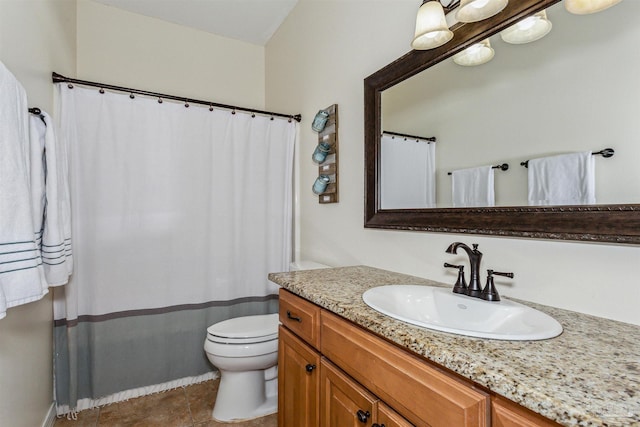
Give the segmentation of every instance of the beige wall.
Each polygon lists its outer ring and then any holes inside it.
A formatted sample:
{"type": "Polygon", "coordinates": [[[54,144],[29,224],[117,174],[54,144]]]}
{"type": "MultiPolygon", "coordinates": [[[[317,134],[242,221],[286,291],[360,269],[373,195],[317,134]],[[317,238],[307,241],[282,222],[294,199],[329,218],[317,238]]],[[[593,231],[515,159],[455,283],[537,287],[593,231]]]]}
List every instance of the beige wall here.
{"type": "MultiPolygon", "coordinates": [[[[73,75],[75,71],[76,6],[74,0],[0,0],[0,59],[22,83],[28,93],[29,106],[37,106],[51,113],[53,105],[53,88],[51,84],[51,71],[55,70],[73,75]]],[[[33,427],[42,425],[52,404],[52,312],[50,295],[40,301],[9,309],[6,318],[0,321],[0,425],[9,425],[17,427],[33,427]]]]}
{"type": "MultiPolygon", "coordinates": [[[[60,0],[0,0],[0,59],[16,76],[27,89],[29,104],[53,112],[52,70],[68,76],[217,102],[264,109],[264,48],[190,29],[108,7],[85,0],[60,0]]],[[[49,295],[41,301],[10,309],[0,324],[0,424],[15,427],[33,427],[42,425],[52,402],[52,318],[51,299],[49,295]]]]}
{"type": "Polygon", "coordinates": [[[264,109],[264,47],[222,37],[121,10],[86,0],[78,0],[78,78],[88,80],[226,104],[264,109]]]}
{"type": "Polygon", "coordinates": [[[456,277],[442,267],[443,262],[458,262],[464,259],[445,254],[446,248],[453,240],[479,244],[484,255],[484,268],[515,272],[515,280],[500,281],[499,290],[505,295],[628,322],[640,324],[640,311],[635,307],[640,299],[640,289],[637,285],[637,264],[640,259],[639,247],[553,241],[466,236],[462,235],[363,229],[363,222],[363,137],[363,79],[380,68],[408,51],[419,0],[340,1],[320,0],[301,0],[266,47],[266,66],[267,108],[300,111],[302,115],[300,150],[299,235],[301,256],[335,266],[363,264],[453,283],[456,277]],[[309,159],[318,139],[310,127],[314,113],[334,102],[340,105],[340,204],[319,205],[310,188],[318,169],[309,159]]]}

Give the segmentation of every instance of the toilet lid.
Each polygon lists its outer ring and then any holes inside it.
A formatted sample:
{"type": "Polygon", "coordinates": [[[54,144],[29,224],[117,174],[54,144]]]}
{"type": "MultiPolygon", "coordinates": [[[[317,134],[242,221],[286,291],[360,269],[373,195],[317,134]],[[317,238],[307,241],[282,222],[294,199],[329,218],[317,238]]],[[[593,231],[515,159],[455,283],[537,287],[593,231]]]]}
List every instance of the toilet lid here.
{"type": "Polygon", "coordinates": [[[207,328],[208,338],[210,341],[229,343],[247,343],[268,341],[278,338],[278,332],[279,318],[277,313],[273,314],[248,316],[233,318],[212,325],[207,328]]]}

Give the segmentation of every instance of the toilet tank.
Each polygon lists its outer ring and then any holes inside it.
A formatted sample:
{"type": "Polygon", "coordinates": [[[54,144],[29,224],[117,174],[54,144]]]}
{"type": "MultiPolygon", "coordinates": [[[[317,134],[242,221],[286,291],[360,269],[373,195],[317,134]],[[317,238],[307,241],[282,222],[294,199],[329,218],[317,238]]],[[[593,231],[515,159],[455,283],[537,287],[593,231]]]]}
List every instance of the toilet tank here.
{"type": "Polygon", "coordinates": [[[299,261],[295,261],[290,264],[290,271],[309,270],[314,269],[331,268],[331,267],[323,264],[312,261],[304,260],[299,261]]]}

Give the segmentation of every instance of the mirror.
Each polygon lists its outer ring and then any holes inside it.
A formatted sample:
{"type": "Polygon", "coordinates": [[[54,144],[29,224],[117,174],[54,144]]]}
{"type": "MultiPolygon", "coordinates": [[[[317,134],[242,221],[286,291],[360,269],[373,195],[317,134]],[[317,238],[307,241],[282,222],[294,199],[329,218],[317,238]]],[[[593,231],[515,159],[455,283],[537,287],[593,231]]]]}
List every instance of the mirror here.
{"type": "MultiPolygon", "coordinates": [[[[634,17],[640,15],[640,2],[624,2],[604,12],[581,16],[570,14],[560,2],[545,11],[553,26],[551,32],[538,41],[525,44],[508,44],[497,34],[489,38],[496,54],[487,64],[473,67],[462,67],[448,59],[382,92],[382,129],[412,135],[436,135],[439,142],[432,147],[435,157],[435,174],[430,175],[436,184],[434,205],[421,204],[406,198],[426,184],[422,176],[410,177],[425,167],[410,167],[427,155],[413,152],[426,146],[410,138],[390,138],[383,133],[381,159],[381,208],[416,207],[453,207],[451,170],[507,164],[510,168],[501,173],[498,168],[493,172],[495,206],[530,206],[527,196],[528,169],[519,165],[529,159],[573,152],[597,152],[608,147],[617,148],[620,155],[607,158],[600,155],[586,157],[594,165],[596,204],[640,203],[640,169],[634,164],[640,157],[636,122],[640,112],[640,55],[629,55],[640,36],[634,17]],[[393,178],[399,174],[404,175],[401,184],[393,187],[393,178]]],[[[481,206],[494,206],[480,198],[481,206]]]]}
{"type": "MultiPolygon", "coordinates": [[[[490,63],[475,67],[459,67],[448,58],[472,44],[492,36],[526,16],[548,8],[561,0],[523,0],[518,2],[512,1],[502,13],[484,21],[454,26],[454,39],[442,47],[427,51],[412,51],[365,79],[365,227],[486,234],[524,237],[632,243],[640,243],[640,179],[633,163],[638,159],[638,129],[634,124],[640,112],[637,82],[620,65],[611,64],[612,70],[606,69],[610,61],[624,59],[621,50],[632,56],[633,47],[619,46],[626,30],[634,27],[627,18],[618,22],[615,34],[617,57],[584,60],[581,71],[573,75],[574,80],[590,74],[589,80],[580,84],[554,86],[565,68],[568,56],[559,49],[550,49],[545,39],[526,45],[508,45],[499,41],[493,42],[496,55],[490,63]],[[380,136],[383,129],[412,135],[437,136],[436,176],[438,200],[435,209],[384,209],[381,202],[381,151],[380,136]],[[526,206],[526,170],[519,163],[527,159],[573,151],[599,150],[610,146],[616,150],[616,157],[596,159],[596,174],[604,179],[597,187],[598,205],[540,207],[526,206]],[[495,172],[496,192],[496,208],[450,208],[450,178],[445,173],[453,169],[506,162],[511,166],[507,172],[495,172]],[[522,78],[538,75],[543,77],[542,88],[533,91],[506,89],[523,97],[544,96],[542,109],[517,107],[502,113],[495,111],[487,91],[522,78]],[[473,96],[477,103],[469,111],[490,110],[494,114],[487,119],[493,124],[475,124],[475,131],[455,129],[462,119],[454,110],[444,121],[439,112],[431,111],[441,98],[452,94],[465,101],[476,90],[484,96],[473,96]],[[615,99],[623,99],[624,107],[609,117],[601,115],[597,107],[603,103],[591,103],[591,113],[584,113],[584,96],[591,94],[600,102],[602,91],[619,91],[615,99]],[[525,54],[528,59],[496,61],[508,52],[522,55],[523,50],[538,51],[537,63],[529,62],[533,55],[525,54]],[[409,113],[405,101],[412,99],[428,109],[409,113]],[[502,77],[496,81],[490,80],[481,72],[483,67],[502,77]],[[421,79],[423,97],[412,96],[418,91],[409,87],[421,79]],[[587,90],[599,71],[600,88],[587,90]],[[553,138],[574,142],[566,147],[558,147],[553,138]],[[582,97],[580,111],[569,103],[576,97],[582,97]],[[583,115],[582,122],[568,123],[568,118],[583,115]],[[448,149],[451,153],[447,164],[443,158],[448,149]],[[562,87],[567,89],[560,98],[556,96],[562,87]],[[497,140],[504,135],[510,146],[497,140]],[[409,116],[419,116],[423,120],[407,120],[409,116]],[[467,141],[476,134],[472,148],[467,141]],[[513,119],[516,115],[524,120],[516,123],[513,119]],[[436,77],[441,68],[445,76],[436,77]],[[550,108],[562,104],[560,111],[550,108]],[[499,121],[506,113],[508,121],[499,121]],[[494,68],[500,63],[505,70],[494,68]],[[471,156],[467,153],[478,148],[471,156]]],[[[577,22],[587,19],[587,37],[596,45],[606,44],[608,33],[593,24],[600,14],[559,18],[554,22],[553,8],[547,11],[554,27],[548,37],[555,33],[567,33],[574,38],[566,42],[573,53],[579,52],[577,33],[562,27],[567,19],[577,22]]],[[[603,15],[634,2],[622,2],[603,15]]],[[[638,14],[625,12],[631,17],[638,14]]],[[[617,107],[617,102],[607,107],[617,107]]]]}

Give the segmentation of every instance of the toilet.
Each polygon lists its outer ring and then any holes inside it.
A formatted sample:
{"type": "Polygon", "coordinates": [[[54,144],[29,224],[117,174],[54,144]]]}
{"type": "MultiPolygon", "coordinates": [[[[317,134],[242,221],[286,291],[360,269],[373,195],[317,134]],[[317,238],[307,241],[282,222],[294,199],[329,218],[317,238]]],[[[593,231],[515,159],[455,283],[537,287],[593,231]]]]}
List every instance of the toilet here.
{"type": "MultiPolygon", "coordinates": [[[[246,316],[229,319],[212,325],[207,328],[207,337],[204,344],[204,349],[209,360],[220,372],[221,379],[212,415],[213,419],[223,422],[231,422],[256,418],[277,412],[277,363],[279,314],[246,316]]],[[[328,268],[328,266],[310,261],[298,261],[290,265],[291,271],[309,269],[328,268]]]]}
{"type": "Polygon", "coordinates": [[[225,422],[245,420],[260,417],[277,412],[277,379],[278,313],[273,314],[249,316],[234,318],[217,323],[207,328],[207,337],[204,344],[204,349],[210,362],[220,371],[221,379],[212,415],[215,420],[225,422]]]}

